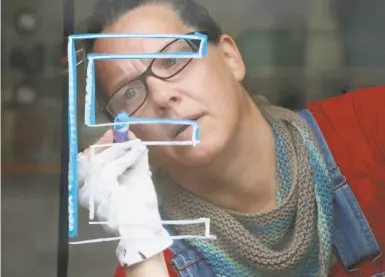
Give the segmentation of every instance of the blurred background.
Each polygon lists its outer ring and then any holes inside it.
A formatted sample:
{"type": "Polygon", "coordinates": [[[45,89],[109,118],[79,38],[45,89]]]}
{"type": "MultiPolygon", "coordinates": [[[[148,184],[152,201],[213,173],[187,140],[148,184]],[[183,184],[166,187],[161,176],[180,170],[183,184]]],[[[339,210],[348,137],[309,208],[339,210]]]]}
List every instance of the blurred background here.
{"type": "MultiPolygon", "coordinates": [[[[60,59],[62,54],[64,33],[63,2],[56,0],[2,0],[2,33],[1,57],[2,75],[1,89],[2,173],[2,252],[1,266],[3,276],[10,277],[34,276],[51,277],[56,275],[57,259],[60,165],[63,90],[67,77],[60,67],[60,59]]],[[[339,95],[358,87],[385,84],[385,1],[381,0],[216,0],[201,0],[222,27],[234,37],[244,58],[248,72],[246,84],[250,91],[264,94],[273,102],[294,109],[300,109],[309,101],[339,95]]],[[[86,277],[113,276],[116,265],[114,242],[81,246],[70,246],[69,277],[86,277]]],[[[81,148],[92,143],[104,130],[86,128],[82,125],[84,101],[84,78],[79,74],[79,143],[81,148]]],[[[86,210],[80,209],[79,239],[107,236],[105,232],[96,226],[89,227],[86,223],[86,210]]],[[[75,1],[75,20],[77,24],[85,20],[93,5],[94,0],[75,1]]]]}

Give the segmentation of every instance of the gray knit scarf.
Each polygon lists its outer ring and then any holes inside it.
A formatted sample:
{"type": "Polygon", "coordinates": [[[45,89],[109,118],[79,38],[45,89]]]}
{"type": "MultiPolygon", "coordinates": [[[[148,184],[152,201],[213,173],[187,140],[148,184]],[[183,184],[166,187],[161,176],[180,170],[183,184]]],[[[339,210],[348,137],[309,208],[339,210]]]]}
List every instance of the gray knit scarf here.
{"type": "MultiPolygon", "coordinates": [[[[295,113],[285,109],[272,106],[267,106],[262,112],[272,127],[276,142],[277,166],[277,194],[278,208],[265,213],[251,214],[240,213],[223,209],[205,201],[180,187],[174,184],[168,183],[173,188],[168,191],[168,195],[164,196],[162,210],[167,219],[177,220],[207,217],[211,219],[211,233],[217,236],[217,240],[207,241],[193,239],[186,242],[199,250],[211,265],[218,276],[301,276],[305,277],[320,276],[327,276],[331,262],[331,236],[332,216],[331,183],[326,167],[313,135],[306,123],[295,113]],[[226,273],[221,271],[226,266],[226,273]]],[[[203,234],[204,230],[200,225],[179,225],[172,229],[179,234],[188,235],[203,234]]]]}

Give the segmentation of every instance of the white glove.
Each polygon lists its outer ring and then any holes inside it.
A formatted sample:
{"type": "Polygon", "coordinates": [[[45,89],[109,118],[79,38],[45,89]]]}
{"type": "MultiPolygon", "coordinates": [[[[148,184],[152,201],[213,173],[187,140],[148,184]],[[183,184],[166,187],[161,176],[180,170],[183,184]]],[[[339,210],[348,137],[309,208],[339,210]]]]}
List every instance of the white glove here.
{"type": "Polygon", "coordinates": [[[158,202],[148,163],[148,150],[141,140],[137,139],[122,143],[118,143],[100,153],[94,155],[91,161],[88,155],[79,154],[78,163],[79,187],[79,200],[81,204],[88,208],[90,197],[94,196],[94,204],[97,217],[108,222],[108,227],[123,237],[120,242],[116,254],[122,266],[126,267],[153,256],[168,248],[172,244],[172,240],[167,231],[163,228],[158,208],[158,202]]]}

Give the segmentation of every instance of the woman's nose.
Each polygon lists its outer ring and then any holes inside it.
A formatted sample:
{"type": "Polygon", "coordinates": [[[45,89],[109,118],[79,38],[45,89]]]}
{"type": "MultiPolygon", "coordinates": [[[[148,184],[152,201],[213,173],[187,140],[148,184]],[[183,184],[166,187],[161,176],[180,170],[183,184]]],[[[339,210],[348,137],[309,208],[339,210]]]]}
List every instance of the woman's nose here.
{"type": "Polygon", "coordinates": [[[169,83],[166,81],[151,77],[147,78],[149,92],[148,93],[148,99],[155,105],[155,109],[159,111],[164,111],[170,108],[174,105],[178,105],[182,99],[182,95],[169,83]]]}

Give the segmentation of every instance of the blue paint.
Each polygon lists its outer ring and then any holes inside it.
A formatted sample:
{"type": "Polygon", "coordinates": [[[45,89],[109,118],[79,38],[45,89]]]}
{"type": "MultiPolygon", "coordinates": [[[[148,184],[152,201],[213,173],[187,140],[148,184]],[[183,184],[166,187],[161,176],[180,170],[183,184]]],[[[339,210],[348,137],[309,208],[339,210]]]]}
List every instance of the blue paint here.
{"type": "Polygon", "coordinates": [[[95,101],[96,96],[95,94],[95,90],[96,86],[94,70],[95,70],[95,64],[96,63],[92,62],[92,66],[91,71],[92,72],[91,77],[92,86],[91,87],[91,98],[90,115],[90,123],[91,125],[95,125],[96,124],[96,120],[95,101]]]}
{"type": "Polygon", "coordinates": [[[129,128],[129,124],[126,122],[128,122],[130,118],[128,114],[125,112],[120,112],[115,118],[114,123],[121,123],[123,124],[116,125],[115,124],[113,128],[114,136],[114,142],[121,143],[119,142],[124,142],[128,140],[129,128]]]}
{"type": "MultiPolygon", "coordinates": [[[[74,41],[78,39],[120,38],[163,38],[186,39],[201,39],[201,46],[198,53],[189,52],[142,54],[144,55],[103,55],[90,53],[87,57],[90,61],[97,59],[145,59],[179,57],[183,56],[191,58],[203,58],[207,53],[207,36],[199,33],[192,35],[149,34],[75,34],[68,37],[68,50],[72,49],[72,56],[67,58],[71,64],[69,64],[69,100],[68,113],[69,135],[69,170],[68,174],[69,186],[69,200],[68,208],[69,218],[69,238],[77,237],[78,231],[78,196],[77,159],[78,152],[77,129],[76,119],[77,119],[76,105],[77,93],[77,86],[75,45],[74,41]]],[[[190,120],[158,119],[140,118],[129,118],[128,122],[132,124],[178,124],[193,125],[196,131],[193,138],[197,141],[199,140],[199,127],[196,121],[190,120]]],[[[85,107],[89,112],[89,118],[86,118],[86,124],[91,127],[96,127],[95,121],[95,86],[94,63],[90,62],[87,66],[92,66],[90,79],[91,83],[90,100],[91,107],[85,107]]]]}
{"type": "Polygon", "coordinates": [[[197,32],[193,34],[197,35],[195,36],[201,37],[201,44],[202,42],[200,49],[202,57],[205,57],[207,55],[207,51],[208,45],[207,46],[208,40],[207,35],[201,34],[197,32]]]}
{"type": "MultiPolygon", "coordinates": [[[[69,184],[68,203],[69,225],[69,237],[72,238],[78,235],[78,191],[77,156],[78,152],[77,131],[77,113],[76,90],[77,90],[76,83],[76,55],[71,55],[73,56],[68,58],[71,59],[72,63],[70,70],[72,70],[72,74],[69,75],[69,103],[68,107],[69,149],[69,167],[68,178],[69,184]],[[72,84],[72,92],[71,89],[71,82],[72,84]],[[70,79],[72,75],[72,80],[70,79]]],[[[73,53],[76,53],[75,48],[74,41],[69,40],[69,44],[68,49],[72,49],[73,53]]]]}
{"type": "Polygon", "coordinates": [[[176,58],[180,57],[189,58],[199,58],[203,57],[201,55],[191,51],[192,52],[162,52],[158,53],[136,54],[101,54],[91,53],[87,55],[88,59],[97,60],[130,60],[134,59],[151,60],[155,58],[176,58]]]}
{"type": "Polygon", "coordinates": [[[194,125],[196,126],[195,136],[195,140],[198,141],[199,141],[199,126],[197,122],[196,121],[194,125]]]}
{"type": "Polygon", "coordinates": [[[207,36],[197,32],[193,34],[195,35],[182,35],[160,34],[143,34],[121,33],[116,33],[102,34],[98,33],[80,34],[74,34],[69,36],[69,39],[74,39],[72,40],[81,39],[90,39],[111,38],[155,38],[159,39],[163,38],[184,39],[199,39],[203,40],[206,39],[207,41],[207,36]]]}

